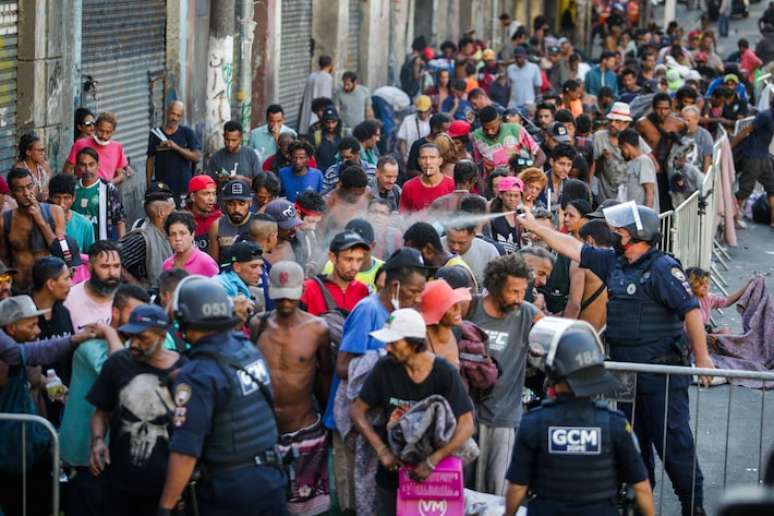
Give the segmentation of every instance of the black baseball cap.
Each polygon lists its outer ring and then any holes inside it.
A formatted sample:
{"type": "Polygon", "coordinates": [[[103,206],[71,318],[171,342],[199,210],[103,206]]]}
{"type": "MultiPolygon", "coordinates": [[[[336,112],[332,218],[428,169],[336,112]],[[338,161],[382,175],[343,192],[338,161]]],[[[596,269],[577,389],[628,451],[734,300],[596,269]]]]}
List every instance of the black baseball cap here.
{"type": "Polygon", "coordinates": [[[385,263],[382,268],[385,271],[395,270],[409,267],[423,269],[429,269],[429,266],[425,265],[421,253],[416,249],[407,247],[403,247],[392,254],[385,263]]]}
{"type": "Polygon", "coordinates": [[[370,244],[358,233],[355,231],[350,230],[342,232],[335,235],[329,247],[329,250],[334,253],[354,248],[355,247],[360,247],[367,250],[370,249],[370,244]]]}
{"type": "Polygon", "coordinates": [[[223,186],[221,198],[225,201],[234,200],[252,200],[252,193],[249,186],[239,180],[230,180],[223,186]]]}
{"type": "Polygon", "coordinates": [[[250,262],[258,259],[262,259],[262,250],[258,245],[253,242],[247,241],[239,241],[231,246],[229,250],[230,258],[231,263],[241,263],[250,262]]]}
{"type": "Polygon", "coordinates": [[[144,198],[144,202],[147,203],[159,200],[164,200],[174,198],[175,195],[171,188],[165,183],[160,181],[154,181],[147,187],[144,198]]]}
{"type": "Polygon", "coordinates": [[[366,220],[361,218],[355,218],[348,222],[345,227],[345,230],[350,230],[359,234],[363,240],[370,244],[375,241],[375,233],[372,224],[366,220]]]}
{"type": "Polygon", "coordinates": [[[69,235],[64,235],[53,240],[49,247],[49,252],[54,256],[62,259],[66,264],[68,268],[80,266],[82,263],[79,247],[75,239],[69,235]]]}
{"type": "Polygon", "coordinates": [[[570,143],[570,138],[569,133],[566,127],[560,122],[554,122],[550,129],[551,137],[555,140],[560,143],[570,143]]]}
{"type": "Polygon", "coordinates": [[[337,111],[335,107],[329,105],[323,112],[321,117],[322,121],[335,120],[339,120],[339,116],[337,111]]]}
{"type": "Polygon", "coordinates": [[[469,272],[461,265],[454,265],[452,266],[444,266],[438,269],[435,274],[435,278],[445,280],[453,289],[462,288],[470,288],[474,286],[473,280],[469,272]]]}
{"type": "Polygon", "coordinates": [[[17,272],[17,270],[13,268],[8,267],[4,262],[0,261],[0,275],[8,274],[12,274],[17,272]]]}

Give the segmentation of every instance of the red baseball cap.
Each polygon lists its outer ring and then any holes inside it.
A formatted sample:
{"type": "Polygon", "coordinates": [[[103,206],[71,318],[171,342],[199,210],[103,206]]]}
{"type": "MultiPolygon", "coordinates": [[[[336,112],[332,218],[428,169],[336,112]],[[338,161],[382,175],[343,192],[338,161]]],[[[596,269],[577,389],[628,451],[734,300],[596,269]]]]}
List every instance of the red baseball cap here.
{"type": "Polygon", "coordinates": [[[422,294],[421,305],[421,312],[426,324],[431,325],[438,324],[447,312],[451,309],[453,305],[462,301],[469,301],[473,298],[468,288],[460,288],[454,289],[443,279],[430,281],[426,284],[422,294]]]}
{"type": "Polygon", "coordinates": [[[470,132],[471,128],[470,124],[466,121],[462,120],[456,120],[451,123],[448,131],[448,135],[452,138],[456,138],[468,135],[470,132]]]}
{"type": "Polygon", "coordinates": [[[206,175],[196,175],[189,181],[188,188],[188,193],[192,193],[206,189],[210,187],[215,187],[217,186],[214,180],[210,176],[206,175]]]}

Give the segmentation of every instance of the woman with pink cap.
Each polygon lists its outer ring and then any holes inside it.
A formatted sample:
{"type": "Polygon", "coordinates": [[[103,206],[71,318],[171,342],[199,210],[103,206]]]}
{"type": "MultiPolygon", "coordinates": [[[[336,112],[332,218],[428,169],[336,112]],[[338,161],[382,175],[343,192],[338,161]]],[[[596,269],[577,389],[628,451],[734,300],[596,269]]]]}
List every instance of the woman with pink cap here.
{"type": "Polygon", "coordinates": [[[516,212],[523,209],[522,194],[524,190],[524,183],[520,178],[509,176],[503,178],[498,182],[495,190],[496,196],[490,204],[490,214],[503,213],[502,217],[493,218],[490,223],[491,236],[496,241],[503,245],[508,253],[516,252],[521,247],[521,231],[516,212]]]}
{"type": "Polygon", "coordinates": [[[460,288],[454,289],[443,279],[427,282],[422,294],[421,307],[421,312],[427,327],[427,340],[429,349],[436,355],[441,357],[458,369],[460,365],[459,351],[456,339],[452,329],[462,324],[462,311],[460,306],[462,302],[471,300],[471,292],[466,288],[460,288]]]}

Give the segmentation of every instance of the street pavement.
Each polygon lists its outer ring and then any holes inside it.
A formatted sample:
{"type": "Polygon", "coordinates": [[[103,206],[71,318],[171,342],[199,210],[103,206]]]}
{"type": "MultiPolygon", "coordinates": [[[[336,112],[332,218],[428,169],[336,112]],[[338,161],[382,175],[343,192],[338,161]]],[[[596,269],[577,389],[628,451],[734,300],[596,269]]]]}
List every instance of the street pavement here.
{"type": "MultiPolygon", "coordinates": [[[[762,430],[763,465],[768,452],[774,450],[774,429],[765,423],[774,421],[774,394],[762,391],[724,385],[701,390],[698,394],[696,387],[691,390],[691,427],[697,433],[699,462],[704,475],[704,507],[708,514],[716,514],[725,487],[757,483],[759,476],[760,439],[762,430]],[[762,394],[765,398],[762,411],[762,394]],[[697,419],[697,400],[699,404],[697,419]]],[[[728,271],[721,271],[728,284],[727,291],[732,292],[745,284],[752,274],[761,273],[766,277],[769,291],[774,291],[774,229],[748,221],[748,229],[737,231],[738,247],[728,249],[732,258],[728,271]]],[[[718,38],[718,52],[723,58],[735,50],[739,38],[747,38],[753,48],[761,36],[757,27],[757,22],[769,2],[750,4],[750,16],[745,19],[731,19],[729,38],[718,38]]],[[[657,513],[664,515],[680,515],[680,506],[667,477],[664,482],[663,497],[660,482],[660,464],[656,464],[657,480],[655,489],[657,513]]],[[[741,318],[733,306],[714,317],[718,325],[730,328],[733,333],[741,332],[741,318]]],[[[678,4],[676,17],[687,32],[697,27],[700,11],[687,11],[685,4],[678,4]]],[[[663,7],[656,9],[656,20],[663,20],[663,7]]]]}

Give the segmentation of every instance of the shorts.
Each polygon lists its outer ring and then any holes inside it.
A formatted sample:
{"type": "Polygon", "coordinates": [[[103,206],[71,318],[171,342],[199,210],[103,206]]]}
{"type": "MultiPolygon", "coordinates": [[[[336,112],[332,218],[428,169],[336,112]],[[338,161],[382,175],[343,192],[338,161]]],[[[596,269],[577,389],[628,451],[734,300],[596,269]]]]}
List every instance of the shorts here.
{"type": "Polygon", "coordinates": [[[736,196],[739,199],[746,199],[753,192],[756,182],[760,182],[768,195],[774,195],[774,168],[772,165],[771,158],[743,158],[742,165],[738,177],[738,190],[736,196]]]}
{"type": "Polygon", "coordinates": [[[328,511],[330,507],[327,461],[328,457],[328,436],[327,431],[322,425],[319,415],[314,423],[297,431],[280,435],[278,442],[279,452],[285,456],[292,453],[294,457],[290,465],[293,472],[293,477],[290,481],[291,493],[288,500],[287,509],[290,514],[314,515],[328,511]]]}

